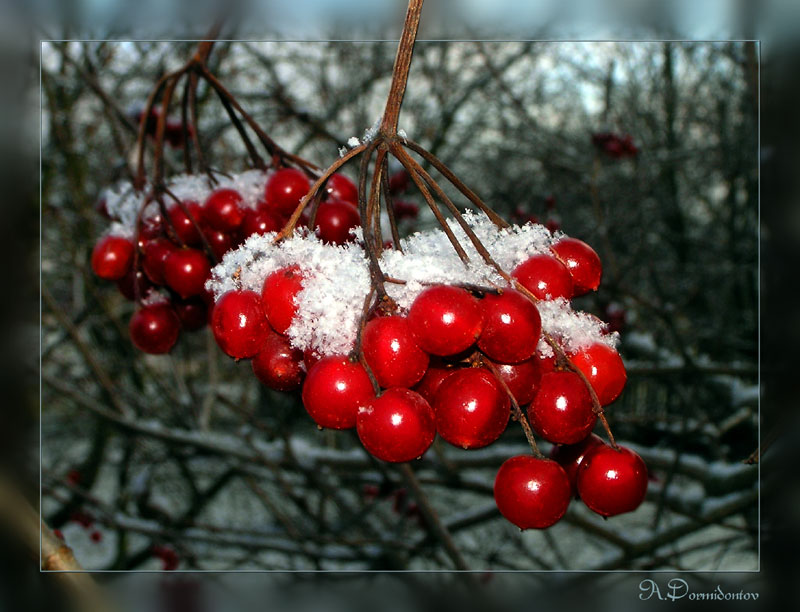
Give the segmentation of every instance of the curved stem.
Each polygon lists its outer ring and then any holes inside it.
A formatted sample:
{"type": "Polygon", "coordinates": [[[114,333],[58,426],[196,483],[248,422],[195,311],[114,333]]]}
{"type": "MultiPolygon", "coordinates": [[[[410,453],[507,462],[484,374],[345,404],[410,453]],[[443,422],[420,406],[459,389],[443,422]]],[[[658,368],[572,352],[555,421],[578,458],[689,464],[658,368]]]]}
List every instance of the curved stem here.
{"type": "Polygon", "coordinates": [[[291,236],[297,223],[301,216],[303,211],[311,200],[333,174],[346,163],[367,149],[370,143],[363,143],[352,149],[333,163],[316,181],[312,186],[307,194],[302,199],[282,230],[275,238],[276,243],[291,236]]]}
{"type": "Polygon", "coordinates": [[[423,4],[423,0],[410,0],[400,41],[395,59],[391,85],[381,125],[381,132],[390,135],[396,135],[400,111],[406,87],[423,4]]]}
{"type": "Polygon", "coordinates": [[[563,362],[567,367],[571,371],[578,375],[588,390],[592,401],[593,411],[600,420],[609,439],[609,443],[614,449],[620,450],[611,431],[610,426],[605,416],[603,408],[600,404],[595,390],[586,376],[568,357],[565,352],[555,339],[550,334],[543,332],[543,336],[545,340],[553,349],[559,361],[563,362]]]}
{"type": "Polygon", "coordinates": [[[496,366],[487,358],[480,357],[480,364],[485,367],[491,372],[507,394],[510,400],[514,417],[520,424],[530,447],[534,455],[538,458],[544,458],[544,456],[540,451],[535,441],[531,427],[512,392],[500,374],[496,366]]]}
{"type": "Polygon", "coordinates": [[[468,187],[440,160],[436,156],[425,149],[415,142],[409,139],[403,140],[408,148],[412,150],[428,162],[439,172],[459,191],[479,209],[487,215],[493,223],[499,227],[505,228],[511,225],[488,206],[468,187]]]}

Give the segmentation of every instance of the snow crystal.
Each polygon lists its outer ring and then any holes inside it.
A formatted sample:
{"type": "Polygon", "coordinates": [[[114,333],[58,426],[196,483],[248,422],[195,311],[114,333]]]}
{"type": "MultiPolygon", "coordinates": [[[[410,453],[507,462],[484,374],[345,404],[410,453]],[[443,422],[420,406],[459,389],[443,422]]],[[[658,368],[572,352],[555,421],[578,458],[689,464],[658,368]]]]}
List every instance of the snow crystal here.
{"type": "MultiPolygon", "coordinates": [[[[303,230],[276,244],[275,233],[251,236],[240,248],[227,252],[220,264],[214,268],[207,286],[217,299],[228,290],[245,289],[260,292],[265,278],[272,272],[286,266],[297,265],[303,273],[302,289],[295,299],[299,312],[286,332],[291,344],[302,350],[311,350],[321,355],[348,353],[354,346],[363,305],[371,286],[367,256],[360,243],[361,235],[359,227],[355,232],[358,241],[341,246],[322,243],[313,233],[303,230]]],[[[440,283],[503,287],[508,285],[495,268],[485,263],[456,220],[448,220],[449,226],[470,258],[468,265],[461,261],[444,232],[439,229],[416,233],[401,240],[402,251],[384,250],[378,261],[385,276],[402,283],[387,281],[384,288],[402,312],[406,311],[420,292],[431,285],[440,283]]],[[[468,211],[462,216],[502,270],[510,271],[533,254],[545,253],[562,234],[552,235],[544,226],[532,223],[498,229],[485,214],[468,211]]],[[[544,330],[558,338],[569,352],[596,342],[616,346],[618,335],[606,333],[605,324],[594,316],[573,310],[566,299],[538,303],[544,330]]],[[[548,355],[553,353],[549,345],[540,342],[540,348],[548,355]]]]}
{"type": "Polygon", "coordinates": [[[357,137],[353,136],[348,139],[347,144],[349,147],[354,148],[360,145],[360,141],[357,137]]]}
{"type": "MultiPolygon", "coordinates": [[[[195,201],[202,204],[215,189],[228,188],[233,189],[241,194],[243,207],[255,208],[263,196],[264,188],[269,172],[254,169],[231,175],[215,174],[216,185],[212,184],[206,175],[179,174],[173,177],[167,182],[167,190],[183,201],[195,201]]],[[[134,236],[136,220],[150,190],[150,185],[146,185],[142,191],[136,191],[130,182],[124,181],[107,188],[101,195],[106,200],[106,208],[113,222],[109,229],[108,233],[130,237],[134,236]]],[[[159,208],[157,202],[151,202],[145,209],[142,216],[145,220],[159,213],[159,208]]],[[[169,207],[174,200],[170,195],[164,195],[164,203],[169,207]]]]}

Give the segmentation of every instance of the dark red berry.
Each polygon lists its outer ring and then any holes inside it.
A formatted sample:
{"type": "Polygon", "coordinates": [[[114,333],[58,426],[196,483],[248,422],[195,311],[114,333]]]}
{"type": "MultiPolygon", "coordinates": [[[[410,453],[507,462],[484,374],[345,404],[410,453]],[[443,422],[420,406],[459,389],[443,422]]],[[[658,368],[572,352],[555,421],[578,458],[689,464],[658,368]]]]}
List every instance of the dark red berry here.
{"type": "Polygon", "coordinates": [[[157,238],[145,241],[142,247],[142,268],[149,279],[154,283],[160,285],[164,285],[166,281],[164,275],[164,264],[169,255],[177,250],[175,244],[165,238],[157,238]]]}
{"type": "Polygon", "coordinates": [[[563,238],[550,248],[556,256],[567,268],[572,278],[574,295],[582,295],[591,291],[596,291],[600,284],[602,273],[602,266],[599,256],[589,245],[582,241],[574,238],[563,238]]]}
{"type": "Polygon", "coordinates": [[[328,180],[326,184],[327,200],[340,200],[354,204],[358,203],[358,190],[355,184],[349,178],[342,174],[334,173],[328,180]]]}
{"type": "Polygon", "coordinates": [[[324,242],[339,245],[354,240],[354,236],[349,231],[359,226],[361,221],[358,210],[355,205],[343,200],[329,200],[321,203],[317,211],[314,228],[315,234],[324,242]]]}
{"type": "Polygon", "coordinates": [[[441,285],[427,288],[417,296],[410,308],[408,318],[411,329],[420,347],[429,353],[441,356],[453,355],[461,352],[472,346],[482,331],[483,325],[483,316],[482,309],[477,299],[464,289],[446,285],[441,285]]]}
{"type": "MultiPolygon", "coordinates": [[[[183,123],[180,119],[168,118],[165,123],[165,129],[164,134],[165,142],[170,146],[174,148],[183,148],[185,141],[183,123]]],[[[188,124],[186,130],[186,134],[188,137],[191,133],[192,128],[191,124],[188,124]]]]}
{"type": "Polygon", "coordinates": [[[401,193],[406,191],[410,182],[410,178],[408,174],[405,170],[400,170],[390,175],[389,180],[389,189],[392,194],[401,193]]]}
{"type": "Polygon", "coordinates": [[[284,168],[274,173],[268,178],[265,188],[265,200],[270,209],[284,215],[290,215],[296,208],[304,196],[308,193],[310,186],[309,180],[303,172],[294,168],[284,168]]]}
{"type": "Polygon", "coordinates": [[[183,329],[187,331],[196,331],[206,326],[208,319],[208,308],[205,300],[201,297],[194,297],[186,300],[175,298],[173,304],[183,329]]]}
{"type": "Polygon", "coordinates": [[[184,207],[186,211],[178,204],[172,205],[168,210],[168,214],[173,230],[179,239],[189,246],[198,246],[202,241],[200,231],[197,229],[203,225],[203,215],[204,211],[200,204],[195,201],[188,200],[183,202],[184,207]]]}
{"type": "Polygon", "coordinates": [[[248,210],[245,214],[243,222],[240,229],[240,237],[243,240],[254,234],[262,234],[279,231],[282,227],[282,221],[276,214],[267,210],[248,210]]]}
{"type": "Polygon", "coordinates": [[[344,356],[329,356],[321,359],[309,369],[301,394],[303,403],[309,414],[318,426],[336,429],[354,428],[359,407],[373,399],[375,395],[371,382],[364,368],[358,363],[354,363],[344,356]]]}
{"type": "Polygon", "coordinates": [[[585,455],[578,470],[577,483],[578,493],[582,501],[593,511],[603,516],[613,516],[635,510],[645,498],[648,480],[647,469],[641,457],[629,449],[621,447],[617,450],[602,443],[596,446],[585,455]]]}
{"type": "Polygon", "coordinates": [[[566,474],[560,464],[548,459],[541,459],[528,455],[519,455],[506,460],[497,473],[494,484],[494,498],[499,511],[509,521],[521,529],[537,528],[542,529],[552,526],[565,515],[570,499],[570,485],[566,474]]]}
{"type": "Polygon", "coordinates": [[[505,289],[502,294],[487,294],[481,302],[483,309],[484,326],[478,341],[478,346],[483,353],[493,360],[505,363],[517,363],[531,358],[535,353],[541,332],[541,320],[538,310],[532,301],[521,293],[512,289],[505,289]]]}
{"type": "Polygon", "coordinates": [[[253,358],[251,364],[255,376],[265,385],[273,390],[288,392],[299,388],[304,374],[303,361],[303,355],[301,351],[292,347],[287,338],[274,332],[270,332],[260,350],[253,358]]]}
{"type": "Polygon", "coordinates": [[[67,474],[66,479],[68,483],[72,486],[76,486],[80,484],[82,480],[82,474],[80,470],[73,468],[67,474]]]}
{"type": "Polygon", "coordinates": [[[139,349],[149,354],[161,354],[169,352],[175,344],[178,338],[180,330],[180,322],[174,310],[168,303],[164,302],[143,307],[134,313],[129,322],[129,330],[132,343],[139,349]]]}
{"type": "Polygon", "coordinates": [[[399,315],[373,318],[366,326],[363,333],[362,344],[365,358],[379,385],[384,388],[393,387],[410,387],[420,381],[428,367],[429,357],[417,344],[410,329],[406,318],[399,315]]]}
{"type": "Polygon", "coordinates": [[[561,297],[569,299],[573,296],[573,283],[568,269],[553,256],[542,254],[532,256],[517,266],[512,272],[512,276],[538,299],[553,299],[561,297]]]}
{"type": "Polygon", "coordinates": [[[436,416],[436,429],[440,436],[453,445],[466,449],[483,447],[497,440],[506,428],[510,415],[510,400],[498,381],[488,370],[481,368],[463,368],[454,373],[443,381],[435,394],[433,405],[436,416]]]}
{"type": "Polygon", "coordinates": [[[592,405],[591,397],[586,386],[577,374],[567,371],[560,371],[542,374],[539,389],[528,411],[529,420],[534,430],[550,442],[562,444],[574,444],[587,437],[595,425],[596,417],[592,405]]]}
{"type": "Polygon", "coordinates": [[[312,349],[308,349],[303,352],[303,360],[306,367],[306,371],[310,371],[311,367],[319,361],[323,357],[312,349]]]}
{"type": "Polygon", "coordinates": [[[101,239],[95,246],[92,253],[91,261],[92,269],[97,276],[106,280],[118,280],[124,277],[131,268],[134,256],[134,245],[132,241],[120,236],[109,235],[101,239]]]}
{"type": "Polygon", "coordinates": [[[137,294],[139,298],[144,298],[153,287],[153,285],[141,270],[135,270],[132,266],[126,275],[121,279],[116,282],[117,287],[121,294],[128,300],[133,301],[137,299],[137,294]]]}
{"type": "Polygon", "coordinates": [[[261,295],[264,312],[272,328],[279,333],[284,334],[290,326],[298,308],[295,299],[297,295],[302,289],[302,273],[298,265],[293,265],[273,271],[267,276],[264,282],[261,295]]]}
{"type": "Polygon", "coordinates": [[[431,364],[428,368],[423,377],[413,390],[420,394],[429,404],[433,405],[435,394],[439,387],[445,379],[458,370],[458,368],[454,367],[439,365],[435,365],[431,364]]]}
{"type": "Polygon", "coordinates": [[[419,214],[419,206],[411,202],[401,200],[397,200],[393,204],[395,215],[398,220],[407,219],[416,219],[419,214]]]}
{"type": "Polygon", "coordinates": [[[203,293],[205,283],[210,275],[210,264],[208,258],[201,250],[186,248],[177,250],[168,256],[164,264],[164,276],[168,286],[184,299],[203,293]]]}
{"type": "Polygon", "coordinates": [[[90,533],[90,538],[92,542],[97,543],[101,542],[103,538],[102,533],[97,530],[95,530],[90,533]]]}
{"type": "Polygon", "coordinates": [[[205,228],[203,232],[206,239],[213,253],[217,260],[221,260],[226,253],[234,247],[234,240],[231,234],[211,228],[205,228]]]}
{"type": "Polygon", "coordinates": [[[357,427],[359,438],[367,451],[375,457],[388,462],[406,462],[421,456],[431,444],[435,436],[434,412],[424,398],[415,392],[404,388],[396,387],[387,390],[379,397],[368,402],[358,410],[357,427]]]}
{"type": "Polygon", "coordinates": [[[556,365],[556,357],[555,352],[551,349],[549,356],[545,356],[542,352],[543,351],[537,350],[534,359],[538,360],[537,361],[541,372],[543,374],[550,372],[555,371],[556,365]]]}
{"type": "Polygon", "coordinates": [[[225,353],[236,359],[252,357],[259,352],[271,330],[263,313],[260,296],[256,292],[245,290],[227,292],[221,296],[214,306],[211,325],[216,341],[225,353]]]}
{"type": "Polygon", "coordinates": [[[164,223],[162,216],[159,212],[154,214],[151,214],[144,219],[139,229],[139,240],[147,240],[159,237],[163,233],[164,223]]]}
{"type": "Polygon", "coordinates": [[[237,230],[244,220],[245,212],[242,202],[242,195],[234,189],[222,188],[211,193],[205,202],[204,219],[209,226],[219,231],[228,233],[237,230]]]}
{"type": "Polygon", "coordinates": [[[571,362],[584,374],[591,384],[597,396],[599,403],[604,406],[610,404],[618,398],[626,384],[627,376],[625,367],[619,353],[614,349],[603,343],[595,343],[569,356],[571,362]]]}
{"type": "Polygon", "coordinates": [[[494,363],[495,367],[499,375],[508,387],[518,404],[526,404],[532,401],[539,387],[539,383],[542,375],[539,364],[539,360],[535,357],[515,364],[510,364],[494,363]]]}
{"type": "Polygon", "coordinates": [[[604,443],[600,437],[591,433],[588,437],[578,443],[566,445],[554,445],[550,454],[550,458],[560,464],[565,471],[571,484],[573,497],[577,495],[577,477],[578,469],[585,455],[597,445],[603,445],[604,443]]]}

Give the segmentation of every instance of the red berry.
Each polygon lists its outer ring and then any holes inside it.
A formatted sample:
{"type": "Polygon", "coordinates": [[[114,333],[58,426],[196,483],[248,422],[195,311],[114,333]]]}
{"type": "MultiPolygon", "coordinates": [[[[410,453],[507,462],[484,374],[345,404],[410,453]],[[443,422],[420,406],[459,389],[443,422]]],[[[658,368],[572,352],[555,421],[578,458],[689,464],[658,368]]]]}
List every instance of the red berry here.
{"type": "Polygon", "coordinates": [[[465,368],[457,371],[442,382],[435,395],[433,404],[436,415],[436,428],[440,436],[453,445],[466,449],[483,447],[497,440],[506,428],[510,415],[510,400],[497,380],[488,370],[481,368],[465,368]]]}
{"type": "Polygon", "coordinates": [[[303,353],[303,360],[306,367],[306,371],[310,371],[311,367],[317,363],[323,357],[311,349],[306,349],[303,353]]]}
{"type": "Polygon", "coordinates": [[[302,199],[308,192],[310,188],[310,181],[303,172],[294,168],[284,168],[274,173],[268,178],[265,188],[265,197],[266,203],[270,208],[281,214],[288,215],[294,211],[302,199]]]}
{"type": "Polygon", "coordinates": [[[236,359],[252,357],[260,351],[270,331],[269,327],[261,306],[261,298],[256,292],[244,290],[230,291],[221,296],[214,306],[211,325],[216,341],[225,353],[236,359]]]}
{"type": "Polygon", "coordinates": [[[603,444],[596,446],[585,455],[578,470],[577,483],[578,493],[582,501],[593,511],[603,516],[612,516],[635,510],[644,500],[648,482],[647,469],[641,457],[633,451],[622,447],[618,450],[603,444]]]}
{"type": "Polygon", "coordinates": [[[576,373],[565,371],[546,373],[541,377],[539,389],[528,411],[531,426],[544,438],[554,443],[567,444],[574,444],[587,437],[596,423],[596,416],[593,411],[591,397],[586,386],[576,373]]]}
{"type": "Polygon", "coordinates": [[[551,460],[538,458],[528,455],[519,455],[506,460],[499,469],[494,482],[494,498],[499,511],[509,521],[521,529],[535,528],[540,529],[550,527],[561,519],[566,512],[570,499],[570,485],[566,474],[559,464],[551,460]]]}
{"type": "Polygon", "coordinates": [[[430,365],[421,380],[413,389],[429,402],[429,404],[433,405],[435,394],[442,382],[452,374],[459,370],[454,367],[446,367],[430,365]]]}
{"type": "Polygon", "coordinates": [[[205,222],[211,227],[222,232],[232,232],[238,229],[244,219],[245,211],[242,205],[242,197],[237,190],[226,188],[216,190],[210,194],[205,203],[204,218],[205,222]]]}
{"type": "MultiPolygon", "coordinates": [[[[180,119],[168,118],[165,123],[165,127],[164,138],[167,143],[174,148],[182,148],[184,145],[184,135],[183,124],[180,119]]],[[[191,126],[187,124],[187,135],[191,134],[190,133],[191,126]]]]}
{"type": "Polygon", "coordinates": [[[139,230],[139,241],[152,239],[160,236],[163,232],[164,225],[162,216],[161,216],[160,212],[150,215],[143,220],[139,230]]]}
{"type": "Polygon", "coordinates": [[[429,356],[417,344],[410,329],[406,318],[399,315],[373,318],[365,327],[362,340],[365,359],[381,387],[404,387],[409,388],[421,380],[428,366],[429,356]]]}
{"type": "Polygon", "coordinates": [[[560,229],[562,224],[560,222],[557,218],[551,217],[545,221],[545,227],[552,233],[560,229]]]}
{"type": "Polygon", "coordinates": [[[201,250],[185,248],[177,250],[168,256],[164,265],[164,274],[167,285],[185,299],[203,293],[205,283],[210,275],[210,265],[207,257],[201,250]]]}
{"type": "Polygon", "coordinates": [[[342,174],[334,173],[328,180],[326,184],[327,200],[340,200],[354,204],[358,203],[358,190],[355,184],[349,178],[342,174]]]}
{"type": "Polygon", "coordinates": [[[389,180],[389,189],[392,194],[402,193],[407,190],[410,180],[408,173],[404,170],[400,170],[390,175],[389,180]]]}
{"type": "Polygon", "coordinates": [[[542,254],[532,256],[517,266],[512,272],[512,276],[516,279],[538,299],[553,299],[561,297],[569,299],[573,294],[573,283],[568,269],[553,256],[542,254]]]}
{"type": "Polygon", "coordinates": [[[427,288],[417,296],[410,308],[408,318],[411,329],[420,347],[429,353],[441,356],[452,355],[463,351],[472,346],[482,331],[483,325],[483,316],[482,309],[477,299],[464,289],[446,285],[441,285],[427,288]]]}
{"type": "Polygon", "coordinates": [[[550,248],[559,260],[567,267],[573,282],[574,296],[582,295],[591,291],[596,291],[599,286],[602,275],[602,266],[599,256],[586,242],[573,238],[563,238],[550,248]]]}
{"type": "Polygon", "coordinates": [[[225,253],[226,253],[233,248],[234,240],[231,234],[218,230],[210,228],[206,228],[203,232],[206,239],[213,253],[217,260],[221,260],[225,253]]]}
{"type": "Polygon", "coordinates": [[[103,217],[107,219],[112,219],[108,209],[107,204],[107,199],[103,194],[97,201],[95,205],[95,211],[103,217]]]}
{"type": "Polygon", "coordinates": [[[207,324],[208,318],[208,308],[205,301],[202,297],[194,297],[186,300],[178,299],[173,299],[173,304],[183,329],[187,331],[196,331],[203,328],[207,324]]]}
{"type": "Polygon", "coordinates": [[[419,214],[419,207],[415,204],[411,202],[400,200],[396,200],[393,204],[395,216],[399,220],[406,219],[416,219],[419,214]]]}
{"type": "Polygon", "coordinates": [[[254,234],[262,234],[279,231],[282,227],[282,220],[272,212],[265,210],[248,210],[245,214],[243,222],[240,229],[240,236],[243,240],[254,234]]]}
{"type": "Polygon", "coordinates": [[[101,239],[95,246],[92,253],[91,261],[92,269],[97,276],[106,280],[120,280],[130,271],[134,256],[134,244],[129,240],[120,236],[109,235],[101,239]]]}
{"type": "Polygon", "coordinates": [[[406,462],[421,456],[431,444],[435,436],[434,412],[424,398],[417,393],[408,389],[397,387],[387,390],[379,397],[367,403],[358,410],[357,423],[357,431],[360,439],[366,450],[375,457],[388,462],[406,462]]]}
{"type": "Polygon", "coordinates": [[[481,302],[483,309],[484,326],[478,341],[478,348],[492,360],[506,363],[517,363],[532,357],[536,350],[541,332],[541,320],[538,310],[532,301],[521,293],[512,289],[505,289],[501,295],[487,294],[481,302]]]}
{"type": "Polygon", "coordinates": [[[164,264],[169,255],[176,251],[177,247],[171,241],[164,238],[157,238],[145,241],[142,248],[142,268],[149,279],[154,283],[160,285],[164,285],[166,281],[164,275],[164,264]]]}
{"type": "Polygon", "coordinates": [[[539,365],[539,361],[536,357],[514,364],[494,363],[500,377],[507,386],[519,405],[530,403],[538,390],[542,373],[539,365]]]}
{"type": "Polygon", "coordinates": [[[203,208],[195,201],[184,201],[183,204],[189,214],[188,216],[180,205],[175,204],[168,209],[168,215],[174,231],[180,240],[188,246],[194,246],[198,245],[202,242],[201,235],[197,228],[203,224],[203,208]]]}
{"type": "Polygon", "coordinates": [[[309,414],[318,426],[336,429],[347,429],[355,426],[359,407],[373,399],[375,395],[371,382],[364,368],[358,363],[353,363],[345,356],[330,356],[321,359],[309,370],[303,387],[302,396],[303,403],[309,414]]]}
{"type": "Polygon", "coordinates": [[[618,352],[604,343],[595,343],[569,356],[572,363],[586,376],[593,388],[601,405],[608,405],[618,398],[626,384],[627,376],[624,364],[618,352]]]}
{"type": "Polygon", "coordinates": [[[73,468],[67,474],[66,479],[68,483],[72,486],[76,486],[80,484],[82,480],[82,474],[80,470],[73,468]]]}
{"type": "Polygon", "coordinates": [[[302,289],[302,272],[296,264],[272,272],[265,279],[261,294],[264,313],[273,329],[279,333],[284,334],[290,326],[293,319],[297,312],[296,296],[302,289]]]}
{"type": "Polygon", "coordinates": [[[132,266],[126,275],[121,279],[116,282],[117,287],[121,294],[129,300],[132,301],[136,300],[137,292],[140,299],[148,294],[153,285],[141,270],[135,270],[132,266]]]}
{"type": "Polygon", "coordinates": [[[591,434],[583,440],[575,444],[565,445],[554,445],[550,454],[550,458],[560,464],[565,471],[571,484],[573,496],[577,496],[577,475],[580,464],[588,452],[592,450],[595,446],[604,444],[603,440],[595,434],[591,434]]]}
{"type": "Polygon", "coordinates": [[[92,542],[97,543],[101,542],[102,540],[102,536],[101,532],[95,530],[90,533],[90,538],[92,542]]]}
{"type": "Polygon", "coordinates": [[[265,386],[278,391],[292,391],[300,387],[304,372],[303,363],[303,352],[292,347],[287,338],[271,331],[260,350],[253,358],[251,365],[255,375],[265,386]]]}
{"type": "Polygon", "coordinates": [[[551,355],[546,356],[539,350],[537,350],[534,358],[537,360],[541,373],[544,374],[550,372],[555,371],[556,365],[556,357],[555,352],[551,350],[551,355]]]}
{"type": "Polygon", "coordinates": [[[320,204],[316,215],[314,229],[317,236],[324,242],[340,245],[355,239],[350,230],[359,226],[361,221],[358,210],[354,204],[340,200],[328,200],[320,204]]]}
{"type": "Polygon", "coordinates": [[[180,322],[173,308],[166,302],[146,306],[135,312],[129,323],[129,331],[132,343],[139,349],[149,354],[161,354],[169,352],[175,344],[178,338],[180,330],[180,322]]]}

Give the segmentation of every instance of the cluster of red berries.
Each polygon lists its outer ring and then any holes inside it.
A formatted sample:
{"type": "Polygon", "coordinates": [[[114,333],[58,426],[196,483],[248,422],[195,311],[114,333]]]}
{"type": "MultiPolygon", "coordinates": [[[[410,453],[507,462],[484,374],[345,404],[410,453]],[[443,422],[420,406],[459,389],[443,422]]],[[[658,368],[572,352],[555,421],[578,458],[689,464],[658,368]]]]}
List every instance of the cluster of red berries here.
{"type": "Polygon", "coordinates": [[[592,144],[605,154],[614,159],[618,159],[634,157],[638,155],[639,150],[633,142],[631,135],[627,134],[623,136],[608,132],[596,133],[591,135],[592,144]]]}
{"type": "MultiPolygon", "coordinates": [[[[284,168],[271,174],[265,184],[263,198],[253,207],[246,206],[239,191],[229,188],[215,189],[203,203],[190,200],[174,203],[167,208],[167,220],[156,214],[146,217],[139,229],[136,241],[121,235],[106,235],[95,245],[91,260],[93,270],[100,278],[115,281],[121,293],[129,299],[146,298],[130,320],[129,329],[132,343],[142,351],[153,354],[168,353],[176,343],[181,330],[194,331],[203,328],[209,319],[209,309],[213,307],[213,298],[204,288],[210,276],[212,259],[216,260],[254,234],[279,231],[310,188],[310,181],[304,173],[294,168],[284,168]],[[155,289],[165,289],[163,293],[151,293],[155,289]]],[[[315,232],[322,241],[341,245],[352,238],[350,230],[361,223],[356,204],[358,191],[352,181],[343,175],[335,174],[326,183],[326,199],[320,203],[315,220],[315,232]]]]}
{"type": "Polygon", "coordinates": [[[377,313],[367,321],[360,336],[360,353],[321,356],[293,347],[286,335],[298,310],[297,296],[303,288],[304,272],[297,264],[278,269],[266,276],[260,293],[240,288],[220,295],[212,314],[212,330],[221,349],[235,359],[251,358],[253,373],[268,387],[282,391],[301,389],[304,408],[320,428],[355,429],[366,451],[386,462],[405,462],[422,456],[437,435],[461,449],[481,448],[495,442],[506,429],[511,413],[510,395],[521,405],[527,405],[527,417],[534,431],[559,447],[559,456],[573,457],[562,466],[554,460],[515,456],[504,464],[497,476],[495,495],[501,513],[520,527],[548,527],[563,516],[574,488],[590,508],[606,516],[634,509],[643,500],[646,472],[640,458],[628,450],[619,450],[601,443],[591,449],[598,459],[574,458],[575,445],[588,445],[597,419],[596,405],[606,406],[618,398],[627,380],[624,365],[617,351],[602,340],[566,354],[567,359],[541,353],[542,322],[535,300],[570,299],[598,288],[602,273],[601,261],[593,249],[578,239],[563,237],[548,252],[533,255],[513,269],[512,276],[532,297],[512,288],[483,293],[444,283],[426,288],[417,295],[407,312],[377,313]]]}

